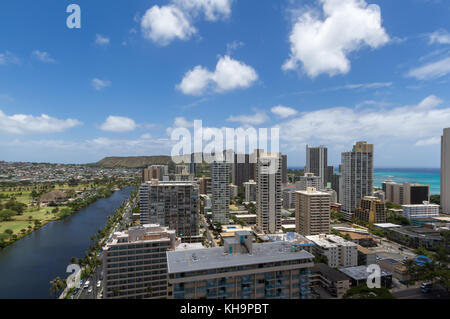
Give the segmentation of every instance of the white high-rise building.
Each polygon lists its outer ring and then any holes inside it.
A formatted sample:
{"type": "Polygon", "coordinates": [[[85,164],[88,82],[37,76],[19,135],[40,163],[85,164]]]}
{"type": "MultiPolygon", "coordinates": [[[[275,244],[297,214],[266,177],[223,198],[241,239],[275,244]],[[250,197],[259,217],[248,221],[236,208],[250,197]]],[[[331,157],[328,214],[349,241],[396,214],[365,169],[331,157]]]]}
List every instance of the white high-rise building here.
{"type": "Polygon", "coordinates": [[[357,142],[354,146],[352,151],[342,153],[342,169],[340,181],[340,198],[342,205],[342,210],[347,220],[351,221],[353,217],[359,202],[364,196],[372,196],[373,192],[373,166],[374,148],[373,144],[367,144],[367,142],[357,142]]]}
{"type": "Polygon", "coordinates": [[[314,173],[304,173],[304,176],[300,176],[298,181],[295,184],[297,192],[298,191],[306,191],[308,187],[309,188],[321,189],[324,188],[323,182],[321,177],[319,176],[314,175],[314,173]]]}
{"type": "Polygon", "coordinates": [[[257,216],[257,228],[261,231],[267,234],[273,234],[281,230],[281,218],[282,196],[282,172],[281,174],[282,161],[281,154],[273,153],[266,153],[259,156],[257,163],[256,172],[257,184],[256,188],[257,216]]]}
{"type": "Polygon", "coordinates": [[[441,199],[440,197],[442,210],[444,214],[450,214],[450,128],[445,128],[441,140],[441,199]]]}
{"type": "Polygon", "coordinates": [[[213,223],[229,224],[230,186],[230,168],[228,162],[218,162],[216,161],[211,164],[211,187],[212,195],[211,199],[212,203],[212,219],[213,223]]]}
{"type": "Polygon", "coordinates": [[[256,182],[252,180],[245,182],[243,184],[245,192],[245,202],[252,202],[256,201],[256,182]]]}
{"type": "MultiPolygon", "coordinates": [[[[306,162],[305,173],[312,173],[316,176],[320,176],[322,187],[326,186],[328,181],[327,178],[328,169],[327,158],[327,149],[325,146],[311,147],[308,145],[306,145],[306,162]]],[[[319,189],[319,187],[316,188],[319,189]]],[[[310,186],[313,187],[315,186],[310,186]]]]}

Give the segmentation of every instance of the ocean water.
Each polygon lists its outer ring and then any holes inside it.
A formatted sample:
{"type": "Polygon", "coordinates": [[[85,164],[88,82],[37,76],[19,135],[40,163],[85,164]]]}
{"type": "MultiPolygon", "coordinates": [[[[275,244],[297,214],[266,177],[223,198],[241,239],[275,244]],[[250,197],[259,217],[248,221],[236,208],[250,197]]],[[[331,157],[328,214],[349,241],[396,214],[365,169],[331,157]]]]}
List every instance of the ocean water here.
{"type": "Polygon", "coordinates": [[[413,183],[426,184],[430,185],[430,194],[440,194],[440,169],[418,169],[410,168],[406,169],[394,168],[380,168],[374,170],[374,187],[381,187],[381,185],[386,179],[390,179],[395,182],[400,183],[406,182],[413,183]]]}
{"type": "MultiPolygon", "coordinates": [[[[382,184],[386,179],[390,179],[395,182],[400,183],[406,182],[415,183],[425,184],[430,185],[430,194],[440,194],[440,169],[426,168],[375,168],[374,173],[374,186],[381,188],[382,184]]],[[[295,169],[300,169],[298,168],[292,168],[295,169]]]]}

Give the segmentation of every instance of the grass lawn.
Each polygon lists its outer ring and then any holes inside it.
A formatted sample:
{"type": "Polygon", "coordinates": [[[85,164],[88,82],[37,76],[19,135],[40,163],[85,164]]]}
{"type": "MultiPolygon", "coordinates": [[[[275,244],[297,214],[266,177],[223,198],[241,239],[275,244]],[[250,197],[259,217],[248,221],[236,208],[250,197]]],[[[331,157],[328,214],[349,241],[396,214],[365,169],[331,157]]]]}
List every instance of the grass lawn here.
{"type": "MultiPolygon", "coordinates": [[[[22,216],[14,216],[12,221],[0,222],[0,234],[3,234],[5,230],[10,229],[17,235],[21,232],[22,229],[27,229],[29,225],[34,227],[34,220],[39,220],[41,224],[45,224],[51,221],[58,219],[58,215],[50,212],[55,208],[53,207],[42,207],[38,209],[35,207],[31,207],[32,202],[31,191],[38,188],[31,186],[24,186],[19,189],[16,186],[15,191],[10,191],[12,188],[3,188],[0,193],[9,196],[14,195],[17,201],[25,204],[29,206],[22,216]],[[17,195],[18,193],[22,193],[21,195],[17,195]],[[29,220],[30,215],[32,220],[29,220]]],[[[55,189],[62,189],[66,190],[70,189],[77,190],[81,190],[85,188],[89,188],[93,185],[87,184],[79,185],[75,187],[70,186],[66,184],[56,185],[55,189]]],[[[10,199],[0,199],[0,203],[5,203],[10,199]]],[[[63,206],[59,207],[59,211],[67,207],[63,206]]],[[[48,189],[48,192],[52,191],[53,189],[48,189]]]]}
{"type": "MultiPolygon", "coordinates": [[[[4,233],[5,229],[11,229],[14,234],[19,234],[22,229],[27,229],[29,225],[34,227],[34,220],[40,220],[41,224],[45,224],[49,222],[57,219],[57,214],[51,213],[53,207],[43,207],[36,211],[35,208],[28,208],[26,212],[21,216],[14,216],[12,221],[0,222],[0,233],[4,233]],[[31,216],[32,220],[30,222],[28,217],[31,216]]],[[[60,211],[63,207],[60,207],[60,211]]]]}

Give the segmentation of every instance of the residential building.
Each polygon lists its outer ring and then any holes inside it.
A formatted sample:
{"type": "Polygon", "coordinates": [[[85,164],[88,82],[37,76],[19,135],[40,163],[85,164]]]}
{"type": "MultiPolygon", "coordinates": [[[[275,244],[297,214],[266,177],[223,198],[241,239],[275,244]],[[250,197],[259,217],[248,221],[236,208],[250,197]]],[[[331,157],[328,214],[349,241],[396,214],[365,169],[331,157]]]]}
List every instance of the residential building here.
{"type": "Polygon", "coordinates": [[[287,155],[282,154],[281,157],[281,181],[283,185],[286,185],[288,183],[287,168],[287,155]]]}
{"type": "Polygon", "coordinates": [[[408,269],[404,264],[397,260],[390,258],[386,258],[388,259],[382,259],[379,263],[380,267],[384,270],[388,272],[392,273],[393,277],[404,283],[408,282],[411,278],[411,276],[408,271],[408,269]]]}
{"type": "Polygon", "coordinates": [[[331,188],[336,191],[337,195],[337,203],[341,203],[340,185],[340,181],[341,175],[340,173],[336,174],[333,174],[332,177],[331,184],[331,188]]]}
{"type": "Polygon", "coordinates": [[[291,188],[287,188],[283,189],[283,208],[287,210],[296,208],[295,207],[295,198],[296,190],[291,188]]]}
{"type": "Polygon", "coordinates": [[[226,161],[222,162],[215,161],[211,164],[211,168],[212,208],[212,219],[213,223],[229,224],[229,215],[230,195],[229,180],[230,172],[229,165],[226,161]]]}
{"type": "Polygon", "coordinates": [[[408,205],[421,204],[425,201],[430,201],[430,186],[428,185],[405,183],[401,184],[393,182],[388,179],[382,185],[385,196],[386,201],[398,205],[408,205]]]}
{"type": "Polygon", "coordinates": [[[409,226],[405,226],[403,227],[389,228],[389,239],[409,247],[414,248],[420,248],[431,249],[441,245],[444,243],[443,237],[441,236],[440,232],[427,227],[409,226]]]}
{"type": "Polygon", "coordinates": [[[320,177],[322,185],[326,185],[327,181],[328,168],[327,159],[327,149],[325,146],[311,147],[308,145],[306,145],[306,164],[305,173],[312,173],[316,176],[320,177]]]}
{"type": "MultiPolygon", "coordinates": [[[[351,286],[354,287],[367,283],[368,277],[374,272],[368,271],[368,266],[362,265],[363,266],[348,267],[344,268],[340,268],[339,271],[343,273],[348,277],[349,277],[351,282],[351,286]]],[[[393,274],[385,270],[381,270],[380,278],[381,286],[389,289],[392,288],[392,280],[393,274]]]]}
{"type": "Polygon", "coordinates": [[[372,225],[376,223],[385,223],[387,218],[386,213],[385,205],[383,201],[382,201],[376,197],[370,196],[365,196],[360,200],[355,216],[357,220],[363,223],[372,225]]]}
{"type": "Polygon", "coordinates": [[[403,210],[403,217],[404,217],[412,221],[413,220],[424,219],[428,218],[439,217],[439,210],[440,206],[435,204],[429,204],[431,203],[425,201],[423,204],[419,205],[404,205],[402,206],[403,210]]]}
{"type": "Polygon", "coordinates": [[[145,183],[145,182],[150,181],[154,179],[162,181],[164,177],[168,175],[168,165],[152,165],[147,168],[143,169],[142,174],[142,182],[145,183]]]}
{"type": "Polygon", "coordinates": [[[250,180],[247,182],[243,183],[245,196],[245,202],[255,202],[256,200],[256,183],[254,180],[250,180]]]}
{"type": "Polygon", "coordinates": [[[450,214],[450,128],[445,128],[442,135],[441,140],[441,181],[440,185],[441,189],[441,204],[442,210],[444,214],[450,214]]]}
{"type": "Polygon", "coordinates": [[[229,185],[230,193],[230,200],[231,200],[238,197],[239,191],[238,186],[231,184],[229,185]]]}
{"type": "Polygon", "coordinates": [[[308,188],[324,189],[323,188],[322,178],[319,176],[314,175],[314,173],[304,173],[304,176],[300,176],[298,181],[295,183],[297,192],[298,191],[304,191],[308,188]]]}
{"type": "Polygon", "coordinates": [[[211,178],[209,177],[202,177],[198,179],[198,181],[200,185],[200,194],[205,195],[212,194],[211,182],[211,178]]]}
{"type": "Polygon", "coordinates": [[[237,220],[243,222],[248,225],[254,225],[256,224],[256,220],[257,216],[256,214],[236,214],[235,216],[237,220]]]}
{"type": "Polygon", "coordinates": [[[108,299],[167,299],[168,295],[167,290],[168,285],[167,270],[167,263],[166,250],[175,249],[177,243],[175,231],[158,225],[143,225],[145,226],[132,227],[127,231],[114,233],[113,235],[103,248],[103,260],[102,264],[103,270],[103,298],[108,299]]]}
{"type": "Polygon", "coordinates": [[[367,142],[357,142],[353,147],[353,151],[342,153],[342,171],[340,181],[340,200],[342,205],[342,211],[344,214],[346,219],[350,221],[352,220],[360,200],[365,196],[371,196],[373,193],[373,163],[374,149],[373,144],[367,144],[367,142]]]}
{"type": "Polygon", "coordinates": [[[188,239],[187,238],[199,235],[199,193],[198,184],[194,182],[164,182],[153,180],[152,181],[142,184],[139,191],[139,197],[140,217],[141,225],[146,224],[157,224],[168,227],[176,231],[177,236],[188,239]]]}
{"type": "Polygon", "coordinates": [[[384,191],[380,190],[378,190],[373,192],[373,196],[377,198],[383,202],[384,204],[386,201],[385,195],[384,191]]]}
{"type": "Polygon", "coordinates": [[[257,218],[257,228],[264,233],[275,233],[281,230],[282,185],[281,180],[281,158],[280,154],[270,153],[262,153],[258,159],[256,172],[257,184],[256,188],[257,218]]]}
{"type": "Polygon", "coordinates": [[[334,173],[335,174],[334,170],[334,166],[328,166],[327,169],[327,175],[326,184],[325,182],[324,186],[328,186],[328,183],[332,183],[333,177],[334,173]]]}
{"type": "Polygon", "coordinates": [[[338,203],[337,192],[330,187],[329,187],[319,190],[322,192],[328,193],[330,196],[330,203],[338,203]]]}
{"type": "Polygon", "coordinates": [[[342,267],[348,267],[357,266],[358,260],[357,244],[346,240],[341,237],[333,235],[324,235],[305,236],[310,240],[314,242],[315,244],[313,251],[314,255],[318,254],[326,257],[328,261],[328,266],[333,268],[342,267]]]}
{"type": "Polygon", "coordinates": [[[255,179],[255,164],[256,162],[252,156],[248,154],[234,154],[234,161],[232,164],[232,183],[238,187],[242,187],[244,183],[255,179]]]}
{"type": "Polygon", "coordinates": [[[169,282],[169,298],[181,299],[308,299],[310,293],[309,282],[310,270],[313,266],[313,255],[286,242],[253,243],[253,237],[248,231],[235,232],[235,237],[224,239],[224,247],[211,248],[185,251],[167,251],[169,282]]]}
{"type": "Polygon", "coordinates": [[[175,174],[181,174],[186,175],[190,174],[190,170],[189,172],[190,166],[188,165],[176,165],[175,170],[175,174]]]}
{"type": "Polygon", "coordinates": [[[357,246],[358,256],[358,265],[369,265],[376,264],[377,261],[375,252],[368,249],[360,245],[357,246]]]}
{"type": "Polygon", "coordinates": [[[330,234],[330,200],[331,196],[327,193],[318,191],[314,188],[307,188],[307,191],[296,191],[296,211],[295,215],[296,219],[296,231],[303,236],[309,235],[330,234]]]}
{"type": "Polygon", "coordinates": [[[315,264],[311,271],[311,285],[317,285],[322,287],[328,291],[331,295],[339,299],[341,299],[350,288],[350,279],[341,272],[332,268],[325,264],[321,263],[315,264]]]}

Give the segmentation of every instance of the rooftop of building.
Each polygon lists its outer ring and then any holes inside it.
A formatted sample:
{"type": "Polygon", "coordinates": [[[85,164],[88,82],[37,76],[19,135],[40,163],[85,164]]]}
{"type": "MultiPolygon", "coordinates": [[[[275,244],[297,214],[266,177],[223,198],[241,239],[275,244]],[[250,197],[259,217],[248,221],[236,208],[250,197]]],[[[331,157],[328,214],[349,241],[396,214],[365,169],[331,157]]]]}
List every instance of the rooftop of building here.
{"type": "Polygon", "coordinates": [[[328,265],[321,263],[314,265],[311,270],[312,273],[319,273],[323,275],[325,277],[333,282],[350,280],[349,279],[349,278],[341,272],[328,266],[328,265]]]}
{"type": "Polygon", "coordinates": [[[260,264],[265,263],[305,259],[314,259],[313,255],[303,250],[295,250],[290,243],[284,242],[269,242],[267,243],[253,244],[253,250],[251,254],[226,254],[223,247],[211,248],[183,251],[167,251],[168,269],[168,273],[170,274],[231,267],[260,264]]]}
{"type": "Polygon", "coordinates": [[[112,246],[139,242],[140,243],[160,241],[165,241],[170,240],[171,237],[175,239],[175,230],[169,230],[168,227],[162,227],[156,224],[148,224],[144,225],[132,227],[125,231],[113,233],[112,237],[108,241],[102,249],[107,250],[112,246]]]}
{"type": "Polygon", "coordinates": [[[141,185],[156,186],[192,186],[190,185],[198,186],[198,182],[194,181],[166,181],[152,180],[144,183],[141,185]]]}
{"type": "Polygon", "coordinates": [[[374,226],[380,228],[384,229],[397,228],[401,228],[402,226],[396,224],[390,223],[376,223],[378,224],[374,224],[374,226]]]}
{"type": "Polygon", "coordinates": [[[313,187],[309,187],[305,190],[297,191],[294,192],[297,193],[304,195],[313,196],[311,195],[318,196],[330,196],[330,194],[326,192],[320,191],[313,187]]]}
{"type": "MultiPolygon", "coordinates": [[[[362,280],[366,280],[372,273],[367,271],[368,266],[363,265],[363,266],[340,268],[339,271],[351,278],[358,281],[362,280]]],[[[381,269],[381,275],[382,277],[387,276],[392,276],[392,273],[381,269]]]]}
{"type": "Polygon", "coordinates": [[[331,248],[341,246],[355,246],[356,248],[356,244],[350,241],[345,240],[341,237],[334,235],[328,235],[322,234],[320,235],[306,236],[306,238],[312,241],[317,245],[321,247],[327,248],[331,248]]]}
{"type": "Polygon", "coordinates": [[[445,222],[450,222],[450,217],[444,217],[440,216],[442,217],[433,217],[433,219],[438,221],[445,222]]]}
{"type": "Polygon", "coordinates": [[[307,246],[314,246],[314,242],[310,240],[306,237],[297,233],[293,232],[286,232],[288,233],[271,234],[267,234],[268,240],[272,242],[286,242],[292,244],[290,245],[307,246]]]}
{"type": "Polygon", "coordinates": [[[415,226],[405,226],[398,228],[392,230],[398,233],[413,237],[428,238],[428,239],[441,240],[442,238],[439,231],[433,230],[432,228],[415,226]]]}
{"type": "Polygon", "coordinates": [[[403,208],[418,208],[433,207],[439,209],[440,205],[435,204],[427,202],[423,202],[423,204],[412,204],[402,205],[403,208]]]}
{"type": "Polygon", "coordinates": [[[339,233],[345,236],[346,235],[347,235],[353,240],[370,239],[373,237],[368,234],[364,234],[358,233],[353,232],[339,231],[339,233]]]}
{"type": "Polygon", "coordinates": [[[357,250],[363,254],[368,255],[376,253],[362,246],[358,245],[357,248],[357,250]]]}

